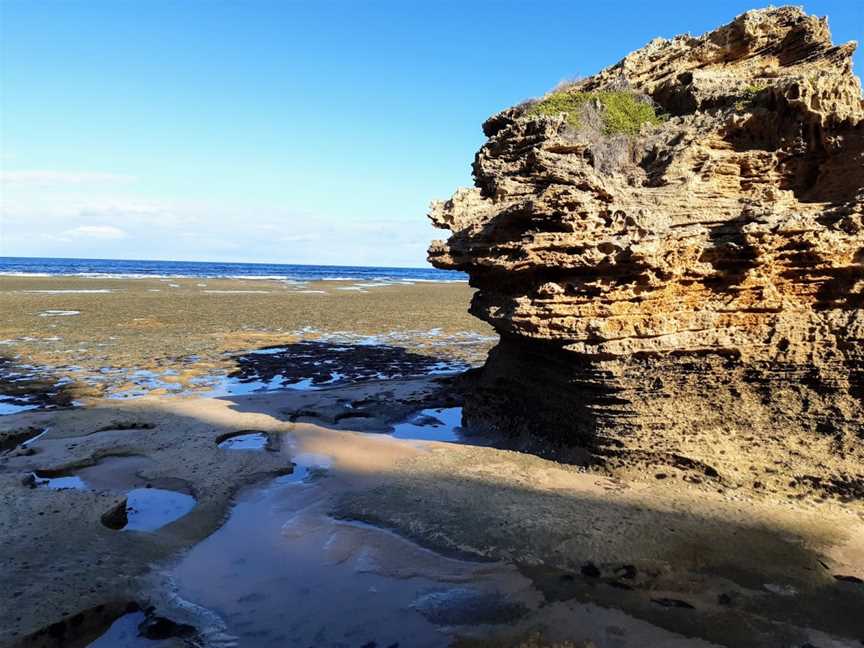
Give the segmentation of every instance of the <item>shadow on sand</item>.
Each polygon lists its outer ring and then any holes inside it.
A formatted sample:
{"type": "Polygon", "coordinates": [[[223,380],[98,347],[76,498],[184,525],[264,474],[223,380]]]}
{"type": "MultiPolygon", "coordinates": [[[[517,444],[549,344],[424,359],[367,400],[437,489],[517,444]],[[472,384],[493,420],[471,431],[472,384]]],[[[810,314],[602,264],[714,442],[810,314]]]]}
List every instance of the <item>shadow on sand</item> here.
{"type": "MultiPolygon", "coordinates": [[[[801,540],[794,529],[766,518],[747,520],[734,504],[718,515],[672,506],[647,506],[567,487],[543,488],[541,477],[560,466],[529,455],[484,448],[439,449],[433,468],[406,471],[393,464],[374,474],[362,473],[363,488],[336,493],[330,504],[333,516],[380,525],[435,551],[514,563],[534,584],[548,605],[557,602],[590,603],[618,610],[671,631],[728,646],[813,646],[795,627],[809,627],[854,641],[864,641],[864,586],[853,579],[838,580],[817,547],[832,540],[828,532],[801,540]],[[511,476],[537,475],[538,485],[528,487],[511,476]]],[[[86,646],[79,627],[93,631],[92,614],[117,618],[130,604],[148,600],[143,578],[151,569],[218,530],[238,489],[292,469],[287,454],[281,469],[272,454],[220,451],[216,440],[256,420],[256,428],[275,434],[291,433],[288,413],[316,402],[351,402],[389,391],[389,383],[371,383],[305,392],[293,390],[259,396],[233,397],[196,410],[172,399],[106,403],[88,410],[34,412],[0,418],[0,432],[26,428],[56,428],[58,438],[73,437],[78,457],[99,451],[102,435],[115,435],[111,452],[147,455],[159,460],[159,452],[189,453],[184,469],[176,468],[200,503],[190,514],[159,531],[165,542],[106,531],[96,523],[90,538],[86,516],[71,517],[63,534],[38,511],[51,510],[60,517],[80,509],[72,505],[87,492],[64,492],[54,505],[46,500],[53,496],[20,485],[25,472],[43,466],[39,447],[33,456],[0,459],[0,495],[14,506],[0,510],[0,531],[5,547],[0,566],[7,584],[0,591],[0,609],[16,611],[0,637],[2,646],[86,646]],[[219,462],[230,466],[219,489],[214,487],[212,471],[219,462]]],[[[298,349],[304,355],[295,376],[315,368],[331,371],[367,375],[414,357],[403,350],[329,349],[302,344],[298,349]],[[351,373],[350,363],[330,364],[323,361],[342,354],[358,364],[371,353],[374,360],[363,371],[351,373]]],[[[320,600],[321,625],[352,610],[334,609],[331,601],[320,600]]],[[[349,418],[330,426],[330,432],[356,430],[349,418]]],[[[351,479],[352,468],[336,464],[332,473],[351,479]]],[[[281,614],[290,619],[290,595],[287,591],[281,614]]],[[[254,372],[277,371],[276,363],[254,368],[254,372]]],[[[261,357],[278,358],[281,352],[264,351],[261,357]]],[[[421,366],[433,366],[437,360],[423,358],[421,366]]],[[[305,595],[317,595],[313,583],[305,595]]],[[[253,371],[241,362],[238,371],[253,371]]]]}

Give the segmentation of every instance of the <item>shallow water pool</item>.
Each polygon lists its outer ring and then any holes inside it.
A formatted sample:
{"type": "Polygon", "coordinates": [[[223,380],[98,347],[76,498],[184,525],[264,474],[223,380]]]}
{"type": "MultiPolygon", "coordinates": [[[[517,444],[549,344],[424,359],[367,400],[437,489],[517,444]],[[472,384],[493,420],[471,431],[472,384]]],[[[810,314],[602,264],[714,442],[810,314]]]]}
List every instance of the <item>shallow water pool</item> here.
{"type": "Polygon", "coordinates": [[[37,473],[33,473],[36,487],[42,488],[46,488],[54,490],[87,490],[88,486],[81,477],[77,475],[73,475],[53,477],[40,477],[37,473]]]}
{"type": "Polygon", "coordinates": [[[462,408],[458,407],[448,408],[425,409],[413,415],[406,421],[395,425],[392,435],[397,438],[404,439],[447,442],[460,442],[462,438],[462,408]]]}
{"type": "Polygon", "coordinates": [[[233,435],[225,439],[218,443],[219,448],[231,450],[264,450],[267,446],[269,439],[268,434],[261,432],[252,432],[233,435]]]}
{"type": "Polygon", "coordinates": [[[328,516],[327,498],[318,480],[308,478],[320,466],[321,457],[300,455],[295,472],[241,494],[224,525],[184,555],[169,574],[173,589],[183,600],[216,614],[226,625],[221,631],[232,637],[240,647],[322,646],[442,648],[452,643],[448,630],[452,624],[507,622],[519,617],[523,610],[518,594],[524,586],[524,580],[514,569],[488,563],[474,563],[443,557],[385,530],[367,524],[338,521],[328,516]]]}
{"type": "Polygon", "coordinates": [[[170,645],[165,641],[152,640],[139,636],[138,626],[146,619],[144,613],[139,611],[125,614],[118,618],[103,635],[89,644],[87,648],[159,648],[170,645]]]}
{"type": "Polygon", "coordinates": [[[191,511],[196,506],[196,500],[190,495],[175,491],[153,488],[139,488],[129,492],[127,496],[127,523],[122,531],[133,531],[152,532],[182,517],[191,511]]]}
{"type": "Polygon", "coordinates": [[[19,404],[22,399],[19,398],[0,394],[0,415],[9,415],[31,410],[37,409],[41,406],[37,404],[19,404]]]}

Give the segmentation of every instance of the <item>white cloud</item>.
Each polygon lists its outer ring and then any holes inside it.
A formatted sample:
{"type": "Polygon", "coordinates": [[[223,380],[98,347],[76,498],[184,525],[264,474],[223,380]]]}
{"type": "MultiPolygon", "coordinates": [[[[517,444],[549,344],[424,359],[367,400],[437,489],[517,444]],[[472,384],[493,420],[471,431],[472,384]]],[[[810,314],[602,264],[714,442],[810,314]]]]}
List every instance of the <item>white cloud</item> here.
{"type": "Polygon", "coordinates": [[[127,234],[124,230],[110,225],[82,225],[66,231],[62,235],[75,238],[92,238],[106,240],[113,240],[126,238],[127,234]]]}
{"type": "Polygon", "coordinates": [[[133,181],[137,178],[133,176],[122,174],[103,172],[40,170],[20,170],[16,171],[0,171],[0,183],[5,184],[49,185],[64,184],[109,183],[124,183],[133,181]]]}
{"type": "Polygon", "coordinates": [[[311,232],[313,233],[300,234],[284,236],[279,238],[279,241],[284,242],[309,242],[313,241],[320,240],[321,236],[319,232],[311,232]]]}
{"type": "Polygon", "coordinates": [[[125,201],[105,204],[95,204],[92,200],[80,208],[77,213],[78,218],[89,220],[120,222],[126,225],[139,225],[149,227],[162,227],[166,228],[192,225],[199,219],[196,215],[191,213],[182,213],[170,206],[140,202],[125,201]]]}
{"type": "Polygon", "coordinates": [[[4,185],[0,202],[0,256],[28,256],[146,258],[210,261],[236,261],[362,265],[418,266],[423,264],[427,244],[436,234],[423,217],[402,220],[393,218],[361,219],[357,217],[316,213],[284,205],[223,203],[207,200],[160,199],[144,193],[142,186],[71,184],[58,184],[45,189],[34,184],[4,185]]]}

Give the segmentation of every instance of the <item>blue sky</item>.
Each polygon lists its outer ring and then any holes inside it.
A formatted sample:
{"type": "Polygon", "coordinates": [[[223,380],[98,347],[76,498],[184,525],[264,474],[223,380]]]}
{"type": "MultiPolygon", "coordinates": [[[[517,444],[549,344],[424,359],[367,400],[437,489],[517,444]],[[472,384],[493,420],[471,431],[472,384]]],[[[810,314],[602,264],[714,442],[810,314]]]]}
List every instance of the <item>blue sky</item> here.
{"type": "MultiPolygon", "coordinates": [[[[457,186],[470,185],[470,164],[483,139],[479,124],[488,116],[528,97],[540,95],[564,78],[592,74],[657,36],[670,37],[683,32],[702,33],[755,6],[750,2],[603,2],[313,2],[124,0],[44,2],[0,0],[0,255],[423,266],[428,240],[445,235],[426,224],[425,212],[430,199],[448,197],[457,186]]],[[[809,14],[828,15],[836,43],[864,37],[864,1],[830,0],[803,3],[809,14]]]]}

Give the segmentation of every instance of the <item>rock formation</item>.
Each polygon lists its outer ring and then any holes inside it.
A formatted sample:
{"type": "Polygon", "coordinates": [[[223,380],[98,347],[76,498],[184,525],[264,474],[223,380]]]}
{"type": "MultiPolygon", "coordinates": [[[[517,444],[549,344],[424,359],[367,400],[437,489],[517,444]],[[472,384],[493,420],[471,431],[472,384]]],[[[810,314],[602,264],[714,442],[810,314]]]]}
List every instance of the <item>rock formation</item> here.
{"type": "Polygon", "coordinates": [[[450,200],[433,203],[430,216],[436,226],[454,232],[447,242],[433,242],[428,257],[435,267],[466,271],[477,291],[469,311],[493,325],[501,335],[464,406],[467,422],[509,432],[527,429],[563,445],[585,449],[585,460],[608,469],[787,493],[814,492],[842,497],[864,498],[864,100],[850,60],[856,43],[833,46],[826,20],[786,7],[748,12],[705,36],[655,40],[598,74],[492,116],[483,126],[488,139],[474,161],[475,188],[458,190],[450,200]],[[618,127],[610,122],[615,98],[652,107],[652,118],[618,127]],[[599,115],[605,127],[579,128],[599,115]]]}

